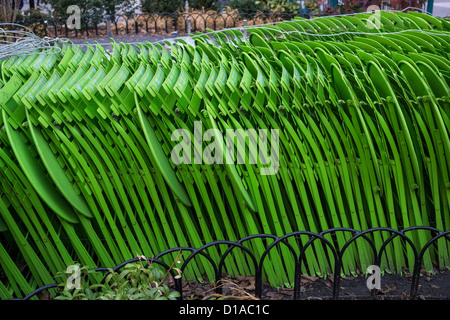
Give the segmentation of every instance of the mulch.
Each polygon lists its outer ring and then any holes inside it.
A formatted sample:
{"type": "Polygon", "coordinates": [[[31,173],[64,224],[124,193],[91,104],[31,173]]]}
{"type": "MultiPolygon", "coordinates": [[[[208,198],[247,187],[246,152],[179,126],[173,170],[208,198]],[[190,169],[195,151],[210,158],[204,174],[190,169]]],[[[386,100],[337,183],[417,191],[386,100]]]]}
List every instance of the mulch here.
{"type": "MultiPolygon", "coordinates": [[[[222,285],[222,295],[217,295],[214,290],[215,286],[204,279],[203,282],[190,280],[183,282],[183,298],[187,300],[219,299],[236,300],[257,300],[255,293],[255,282],[253,276],[236,276],[224,275],[222,285]]],[[[431,275],[423,270],[420,280],[416,298],[422,300],[450,300],[450,270],[436,270],[431,275]]],[[[381,278],[381,288],[378,292],[377,300],[409,300],[412,280],[412,275],[408,273],[401,274],[384,274],[381,278]]],[[[334,280],[332,275],[326,278],[313,277],[304,275],[301,278],[300,300],[332,300],[334,280]]],[[[339,300],[372,300],[371,293],[366,284],[367,278],[361,274],[340,279],[339,300]]],[[[263,289],[262,300],[293,300],[294,292],[293,287],[274,288],[267,282],[263,282],[263,289]]]]}

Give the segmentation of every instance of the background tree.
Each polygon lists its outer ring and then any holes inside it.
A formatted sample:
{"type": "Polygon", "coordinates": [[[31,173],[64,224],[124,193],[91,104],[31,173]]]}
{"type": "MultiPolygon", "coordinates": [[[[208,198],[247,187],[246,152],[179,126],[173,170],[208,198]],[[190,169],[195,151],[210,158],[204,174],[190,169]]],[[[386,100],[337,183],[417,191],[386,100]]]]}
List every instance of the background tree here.
{"type": "Polygon", "coordinates": [[[185,1],[183,0],[141,0],[141,9],[143,12],[152,13],[170,13],[175,12],[180,10],[184,10],[185,6],[185,1]]]}
{"type": "MultiPolygon", "coordinates": [[[[145,12],[152,13],[171,13],[179,11],[184,11],[186,6],[186,0],[141,0],[141,10],[145,12]]],[[[219,10],[221,6],[219,0],[188,0],[188,4],[190,9],[197,10],[219,10]]]]}
{"type": "Polygon", "coordinates": [[[224,5],[232,9],[236,9],[241,13],[255,13],[260,11],[264,11],[264,9],[261,3],[256,3],[256,1],[254,0],[231,0],[224,5]]]}
{"type": "Polygon", "coordinates": [[[258,1],[254,2],[262,5],[264,9],[272,12],[281,13],[298,13],[300,12],[302,8],[301,4],[293,0],[263,0],[262,1],[258,1]]]}
{"type": "Polygon", "coordinates": [[[221,8],[219,1],[215,0],[188,0],[190,10],[191,9],[198,10],[203,10],[201,9],[208,10],[220,10],[221,8]]]}
{"type": "Polygon", "coordinates": [[[19,8],[20,0],[1,0],[0,3],[0,22],[15,22],[16,18],[19,8]]]}

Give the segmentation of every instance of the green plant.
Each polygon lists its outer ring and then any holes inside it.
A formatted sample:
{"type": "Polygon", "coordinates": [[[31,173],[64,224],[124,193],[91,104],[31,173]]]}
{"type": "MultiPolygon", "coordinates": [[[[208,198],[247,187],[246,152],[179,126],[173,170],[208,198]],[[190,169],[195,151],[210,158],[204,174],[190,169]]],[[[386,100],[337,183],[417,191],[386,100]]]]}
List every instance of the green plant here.
{"type": "Polygon", "coordinates": [[[24,11],[23,16],[20,12],[16,17],[17,23],[26,26],[32,30],[37,36],[41,37],[45,37],[45,25],[41,22],[50,16],[39,8],[37,9],[29,9],[24,11]]]}
{"type": "Polygon", "coordinates": [[[215,0],[188,0],[189,5],[189,9],[198,10],[206,10],[204,11],[213,10],[218,10],[220,9],[220,5],[219,1],[215,0]]]}
{"type": "Polygon", "coordinates": [[[141,0],[141,9],[143,12],[152,13],[171,13],[176,12],[182,10],[184,10],[185,6],[185,1],[183,0],[141,0]]]}
{"type": "MultiPolygon", "coordinates": [[[[184,11],[186,4],[185,0],[169,0],[165,1],[155,0],[141,0],[141,8],[143,12],[154,13],[171,13],[179,11],[184,11]]],[[[190,10],[218,10],[220,7],[219,2],[215,0],[209,0],[205,1],[199,0],[188,0],[188,5],[190,10]]]]}
{"type": "Polygon", "coordinates": [[[231,8],[232,9],[237,9],[239,13],[254,13],[259,12],[264,10],[263,6],[260,2],[258,3],[254,0],[232,0],[228,2],[227,1],[226,6],[231,8]]]}
{"type": "Polygon", "coordinates": [[[43,11],[39,8],[35,9],[29,9],[24,11],[23,15],[17,16],[17,17],[19,21],[19,17],[24,20],[30,19],[28,20],[39,19],[43,19],[49,17],[48,13],[44,11],[43,11]]]}
{"type": "MultiPolygon", "coordinates": [[[[169,274],[169,270],[165,273],[160,269],[152,264],[152,261],[141,255],[139,262],[126,264],[120,273],[109,268],[109,272],[105,279],[104,284],[95,283],[91,283],[88,278],[94,271],[85,267],[80,267],[80,287],[71,290],[67,289],[67,282],[60,283],[60,287],[64,288],[59,295],[54,298],[57,300],[174,300],[181,295],[179,292],[171,290],[164,282],[169,274]]],[[[177,272],[176,278],[181,277],[181,271],[173,265],[170,267],[177,272]]],[[[68,275],[65,273],[60,273],[60,275],[68,275]]],[[[178,259],[173,263],[178,263],[178,259]]]]}
{"type": "Polygon", "coordinates": [[[320,0],[306,0],[305,2],[305,6],[308,11],[314,15],[315,15],[319,14],[320,10],[320,3],[319,5],[320,0]]]}
{"type": "Polygon", "coordinates": [[[299,13],[302,8],[301,4],[299,2],[291,0],[269,0],[265,1],[255,1],[256,4],[261,4],[263,7],[265,9],[275,13],[299,13]]]}

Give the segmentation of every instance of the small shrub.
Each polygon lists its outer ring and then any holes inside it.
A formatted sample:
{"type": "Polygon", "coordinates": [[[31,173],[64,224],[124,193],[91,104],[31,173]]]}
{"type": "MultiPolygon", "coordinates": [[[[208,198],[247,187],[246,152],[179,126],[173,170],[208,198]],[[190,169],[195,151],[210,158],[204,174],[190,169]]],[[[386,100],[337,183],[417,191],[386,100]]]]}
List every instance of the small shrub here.
{"type": "Polygon", "coordinates": [[[220,9],[220,5],[219,1],[215,0],[188,0],[189,6],[190,9],[197,10],[218,10],[220,9]]]}
{"type": "Polygon", "coordinates": [[[173,13],[184,9],[185,5],[185,1],[183,0],[162,0],[164,1],[156,0],[141,0],[141,9],[143,12],[150,13],[173,13]]]}
{"type": "Polygon", "coordinates": [[[256,3],[256,1],[254,0],[232,0],[225,4],[232,9],[237,9],[240,13],[244,13],[248,14],[251,13],[262,12],[264,8],[263,7],[261,3],[256,3]]]}
{"type": "Polygon", "coordinates": [[[269,10],[270,12],[279,13],[289,13],[287,14],[299,13],[302,8],[301,4],[296,2],[297,1],[281,0],[263,0],[259,1],[260,0],[256,1],[257,4],[261,4],[265,10],[269,10]]]}
{"type": "MultiPolygon", "coordinates": [[[[80,288],[67,289],[67,280],[59,285],[64,288],[59,295],[54,298],[57,300],[174,300],[181,295],[179,292],[171,290],[164,282],[169,274],[169,270],[165,273],[160,269],[154,266],[151,260],[141,256],[138,262],[125,265],[123,271],[117,272],[110,268],[105,280],[104,284],[90,283],[89,276],[97,272],[84,267],[80,267],[80,288]]],[[[178,263],[179,259],[178,257],[170,267],[177,272],[176,278],[181,277],[181,270],[173,266],[178,263]]],[[[67,276],[67,273],[60,273],[61,276],[67,276]]]]}

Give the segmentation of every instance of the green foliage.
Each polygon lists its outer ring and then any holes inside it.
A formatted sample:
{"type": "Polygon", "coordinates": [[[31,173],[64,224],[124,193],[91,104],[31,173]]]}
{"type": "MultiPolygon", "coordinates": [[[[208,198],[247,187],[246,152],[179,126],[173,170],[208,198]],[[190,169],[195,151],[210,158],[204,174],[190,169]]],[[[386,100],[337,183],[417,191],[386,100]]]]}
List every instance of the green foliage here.
{"type": "Polygon", "coordinates": [[[126,15],[130,15],[134,13],[135,9],[139,7],[139,2],[138,2],[134,0],[101,0],[102,4],[103,7],[106,13],[112,16],[118,13],[121,13],[126,15]]]}
{"type": "Polygon", "coordinates": [[[306,0],[305,2],[305,6],[308,11],[315,15],[319,14],[320,12],[320,6],[318,1],[314,0],[306,0]]]}
{"type": "Polygon", "coordinates": [[[185,6],[185,1],[183,0],[166,0],[162,1],[158,0],[141,0],[141,9],[143,12],[152,13],[172,13],[181,10],[183,10],[185,6]]]}
{"type": "Polygon", "coordinates": [[[254,0],[231,0],[230,2],[226,3],[226,6],[231,8],[232,9],[236,9],[241,13],[255,13],[260,11],[264,11],[263,5],[261,3],[254,0]]]}
{"type": "Polygon", "coordinates": [[[265,1],[258,1],[254,2],[257,4],[261,4],[265,10],[268,10],[275,13],[299,13],[302,8],[301,4],[296,2],[297,1],[289,0],[269,0],[265,1]]]}
{"type": "MultiPolygon", "coordinates": [[[[89,280],[89,275],[96,272],[85,267],[80,267],[80,287],[71,290],[67,289],[67,282],[60,283],[60,287],[64,288],[55,299],[58,300],[174,300],[181,295],[179,292],[171,290],[164,282],[168,274],[163,272],[162,270],[152,265],[151,261],[146,260],[147,263],[143,264],[144,258],[140,258],[138,263],[130,263],[124,266],[124,270],[119,273],[110,268],[107,276],[106,276],[104,284],[93,283],[92,285],[89,280]]],[[[177,277],[181,277],[181,273],[180,269],[171,267],[178,272],[177,277]]],[[[58,275],[67,275],[65,272],[58,275]]]]}
{"type": "Polygon", "coordinates": [[[24,11],[23,14],[19,13],[17,15],[16,19],[17,23],[27,26],[31,29],[32,29],[35,34],[40,37],[44,37],[45,35],[45,26],[40,22],[46,18],[48,18],[48,13],[44,12],[40,10],[42,9],[38,8],[36,9],[29,9],[24,11]]]}
{"type": "MultiPolygon", "coordinates": [[[[141,9],[143,12],[154,13],[171,13],[185,10],[185,0],[169,0],[165,1],[155,0],[141,0],[141,9]]],[[[189,8],[195,10],[219,10],[220,6],[219,1],[215,0],[188,0],[189,8]]]]}
{"type": "Polygon", "coordinates": [[[37,19],[35,20],[40,19],[48,17],[48,14],[45,12],[41,11],[40,7],[36,9],[29,9],[24,11],[22,15],[22,13],[18,13],[16,19],[17,17],[17,21],[32,20],[37,19]]]}
{"type": "Polygon", "coordinates": [[[220,6],[219,1],[215,0],[188,0],[189,6],[190,9],[197,10],[203,10],[201,9],[208,10],[219,10],[220,8],[220,6]]]}

